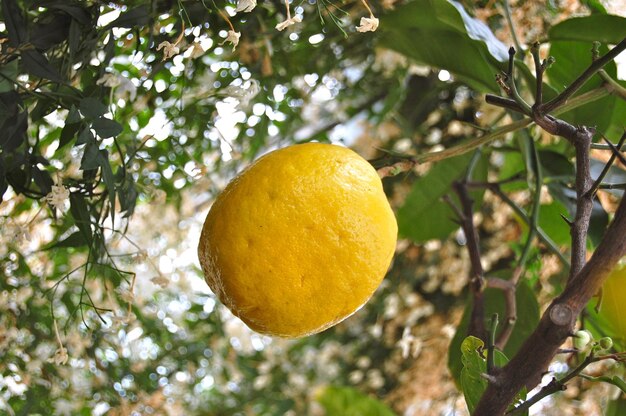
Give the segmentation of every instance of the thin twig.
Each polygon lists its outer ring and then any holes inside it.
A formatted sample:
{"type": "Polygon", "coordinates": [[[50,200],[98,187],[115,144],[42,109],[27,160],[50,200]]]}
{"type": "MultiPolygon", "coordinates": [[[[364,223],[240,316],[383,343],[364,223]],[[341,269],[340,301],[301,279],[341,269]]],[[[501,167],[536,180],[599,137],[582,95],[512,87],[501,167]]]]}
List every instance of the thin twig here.
{"type": "MultiPolygon", "coordinates": [[[[596,179],[594,183],[589,191],[593,197],[602,184],[602,182],[608,173],[615,160],[620,154],[616,149],[620,149],[626,140],[626,130],[622,135],[619,141],[617,146],[615,146],[615,151],[613,151],[610,157],[599,176],[596,179]]],[[[609,142],[608,141],[605,137],[605,141],[609,142]]]]}
{"type": "Polygon", "coordinates": [[[588,68],[555,98],[541,106],[541,111],[545,114],[549,113],[566,103],[570,97],[584,85],[591,77],[626,49],[626,38],[625,38],[604,55],[594,60],[588,68]]]}

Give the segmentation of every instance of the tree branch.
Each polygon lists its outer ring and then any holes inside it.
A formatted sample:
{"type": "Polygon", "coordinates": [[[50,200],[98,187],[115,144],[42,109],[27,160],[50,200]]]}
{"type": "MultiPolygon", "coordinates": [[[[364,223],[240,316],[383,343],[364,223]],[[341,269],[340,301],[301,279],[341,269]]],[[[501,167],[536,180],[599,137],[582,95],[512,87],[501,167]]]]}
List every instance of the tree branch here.
{"type": "Polygon", "coordinates": [[[626,253],[626,198],[622,198],[614,217],[597,249],[579,273],[569,281],[562,294],[554,299],[544,314],[538,326],[509,363],[498,372],[495,383],[490,383],[475,410],[474,416],[491,416],[504,414],[517,393],[524,387],[531,389],[538,384],[543,373],[567,337],[572,334],[577,317],[591,298],[599,291],[603,283],[617,263],[626,253]]]}
{"type": "Polygon", "coordinates": [[[564,90],[555,98],[541,106],[540,111],[545,114],[552,112],[553,110],[562,105],[592,77],[596,73],[626,49],[626,38],[625,38],[608,52],[604,55],[594,60],[588,68],[564,90]]]}

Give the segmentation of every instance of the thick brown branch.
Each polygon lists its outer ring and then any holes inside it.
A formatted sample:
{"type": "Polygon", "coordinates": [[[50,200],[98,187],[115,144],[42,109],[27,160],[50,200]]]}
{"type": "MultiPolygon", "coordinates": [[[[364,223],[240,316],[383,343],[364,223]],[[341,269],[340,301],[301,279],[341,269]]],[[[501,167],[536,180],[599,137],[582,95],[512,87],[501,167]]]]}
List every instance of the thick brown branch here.
{"type": "Polygon", "coordinates": [[[495,383],[490,383],[475,410],[474,416],[495,416],[503,414],[516,395],[524,386],[530,389],[537,385],[546,369],[561,345],[572,333],[576,319],[589,300],[598,292],[607,276],[626,252],[626,198],[623,198],[612,222],[609,226],[602,241],[588,262],[576,276],[570,280],[562,294],[553,301],[543,316],[538,326],[511,361],[498,372],[495,383]]]}
{"type": "Polygon", "coordinates": [[[579,127],[574,142],[576,150],[576,192],[577,198],[575,219],[571,225],[570,229],[572,245],[571,250],[571,265],[569,279],[577,275],[585,264],[587,251],[587,237],[593,206],[593,199],[594,195],[590,192],[593,186],[593,182],[590,171],[590,158],[589,153],[594,131],[586,127],[579,127]]]}

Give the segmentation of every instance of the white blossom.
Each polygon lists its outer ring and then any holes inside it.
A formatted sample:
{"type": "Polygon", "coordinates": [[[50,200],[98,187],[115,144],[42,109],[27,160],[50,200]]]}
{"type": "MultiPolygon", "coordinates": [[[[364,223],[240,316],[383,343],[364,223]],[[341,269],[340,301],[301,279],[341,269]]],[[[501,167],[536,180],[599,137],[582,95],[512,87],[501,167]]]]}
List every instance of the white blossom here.
{"type": "Polygon", "coordinates": [[[199,42],[195,42],[187,49],[188,55],[189,53],[189,58],[194,59],[195,59],[204,55],[205,51],[201,44],[199,42]]]}
{"type": "Polygon", "coordinates": [[[128,91],[130,98],[131,101],[136,98],[137,88],[129,79],[125,77],[118,74],[106,73],[101,78],[96,81],[96,84],[111,88],[115,88],[116,95],[122,95],[128,91]]]}
{"type": "Polygon", "coordinates": [[[412,335],[409,327],[405,327],[401,338],[396,345],[401,349],[402,353],[402,357],[405,359],[409,357],[409,355],[414,358],[418,356],[421,351],[423,345],[422,340],[412,335]]]}
{"type": "Polygon", "coordinates": [[[53,185],[51,188],[51,192],[48,193],[45,198],[48,203],[55,209],[63,209],[65,202],[69,198],[70,194],[69,190],[61,184],[62,185],[53,185]]]}
{"type": "Polygon", "coordinates": [[[230,86],[224,89],[224,93],[228,96],[234,98],[239,102],[239,107],[247,107],[252,99],[260,92],[261,88],[259,82],[256,80],[250,80],[247,84],[245,88],[238,86],[230,86]]]}
{"type": "Polygon", "coordinates": [[[69,357],[68,354],[67,349],[63,347],[59,347],[55,352],[54,356],[49,359],[48,358],[48,362],[53,363],[57,365],[65,365],[67,362],[69,357]]]}
{"type": "Polygon", "coordinates": [[[12,221],[7,224],[7,227],[3,229],[3,233],[6,232],[5,237],[8,239],[6,240],[18,244],[24,241],[24,240],[29,241],[31,240],[31,235],[27,225],[21,225],[16,222],[12,221]]]}
{"type": "Polygon", "coordinates": [[[226,39],[219,45],[222,45],[227,42],[229,42],[233,44],[233,51],[235,50],[239,42],[239,41],[241,34],[240,32],[237,32],[233,30],[229,30],[226,39]]]}
{"type": "Polygon", "coordinates": [[[163,50],[163,60],[166,60],[178,54],[179,54],[180,50],[176,45],[171,43],[167,41],[163,41],[158,46],[156,51],[160,51],[162,48],[163,50]]]}
{"type": "Polygon", "coordinates": [[[357,31],[360,32],[376,31],[379,25],[379,19],[375,17],[373,15],[368,18],[369,17],[362,17],[360,20],[360,25],[356,27],[357,31]]]}
{"type": "Polygon", "coordinates": [[[281,31],[290,26],[296,24],[294,23],[298,23],[302,22],[302,15],[296,15],[282,22],[277,24],[275,27],[277,30],[281,31]]]}
{"type": "Polygon", "coordinates": [[[103,76],[96,81],[96,85],[102,85],[106,87],[113,88],[119,86],[121,82],[120,78],[118,75],[111,73],[105,73],[103,76]]]}
{"type": "Polygon", "coordinates": [[[257,4],[257,0],[238,0],[237,6],[236,8],[236,12],[250,12],[255,8],[257,4]]]}

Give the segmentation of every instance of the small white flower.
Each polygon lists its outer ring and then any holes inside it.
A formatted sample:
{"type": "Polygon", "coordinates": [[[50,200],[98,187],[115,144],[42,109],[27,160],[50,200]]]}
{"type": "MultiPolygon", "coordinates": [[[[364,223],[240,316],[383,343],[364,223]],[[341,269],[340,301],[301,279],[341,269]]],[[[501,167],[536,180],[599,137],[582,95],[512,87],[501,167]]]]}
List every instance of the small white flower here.
{"type": "Polygon", "coordinates": [[[55,209],[63,209],[65,202],[69,198],[70,194],[69,190],[63,185],[53,185],[51,188],[51,192],[48,193],[45,198],[48,203],[55,209]]]}
{"type": "Polygon", "coordinates": [[[56,350],[54,356],[47,360],[49,361],[47,362],[54,363],[57,365],[65,365],[67,362],[69,357],[68,354],[67,349],[63,347],[61,347],[56,350]]]}
{"type": "Polygon", "coordinates": [[[116,95],[122,95],[127,92],[129,93],[131,101],[136,98],[137,88],[129,79],[125,77],[118,74],[106,73],[101,78],[96,81],[96,84],[111,88],[115,88],[116,95]]]}
{"type": "Polygon", "coordinates": [[[223,90],[224,94],[235,99],[239,102],[239,107],[247,107],[253,98],[260,92],[261,88],[259,82],[256,80],[250,80],[247,84],[245,88],[238,86],[230,86],[223,90]]]}
{"type": "Polygon", "coordinates": [[[204,55],[205,51],[201,44],[198,42],[194,42],[191,47],[187,49],[188,55],[189,53],[189,58],[194,59],[204,55]]]}
{"type": "Polygon", "coordinates": [[[12,221],[7,224],[7,227],[3,229],[3,233],[6,229],[6,233],[5,235],[9,241],[18,244],[24,241],[31,241],[31,235],[29,231],[28,226],[19,224],[16,222],[12,221]]]}
{"type": "Polygon", "coordinates": [[[379,19],[375,17],[372,14],[372,16],[368,18],[363,16],[360,20],[360,25],[356,27],[357,31],[360,32],[376,31],[379,25],[379,19]]]}
{"type": "Polygon", "coordinates": [[[120,86],[116,90],[116,95],[122,95],[127,92],[129,93],[129,97],[131,101],[135,100],[137,93],[137,88],[128,78],[119,76],[120,86]]]}
{"type": "Polygon", "coordinates": [[[102,85],[106,87],[113,88],[119,86],[121,82],[120,78],[118,75],[110,73],[105,73],[103,76],[96,81],[96,85],[102,85]]]}
{"type": "Polygon", "coordinates": [[[409,355],[413,357],[417,357],[421,351],[423,345],[422,340],[412,335],[409,327],[405,327],[403,332],[402,337],[396,344],[401,350],[403,359],[409,358],[409,355]]]}
{"type": "Polygon", "coordinates": [[[170,280],[163,275],[159,274],[151,279],[151,282],[156,285],[162,287],[160,288],[165,288],[169,285],[170,281],[170,280]]]}
{"type": "Polygon", "coordinates": [[[171,43],[167,41],[163,41],[158,46],[156,51],[160,51],[162,48],[163,50],[163,60],[166,60],[176,55],[180,52],[180,50],[176,45],[171,43]]]}
{"type": "Polygon", "coordinates": [[[276,25],[275,28],[280,31],[281,31],[290,26],[296,24],[294,23],[298,23],[302,22],[302,15],[296,15],[276,25]]]}
{"type": "Polygon", "coordinates": [[[227,42],[229,42],[233,44],[233,51],[235,50],[239,42],[239,41],[241,34],[240,32],[237,32],[233,30],[229,30],[226,39],[219,45],[222,45],[227,42]]]}
{"type": "Polygon", "coordinates": [[[257,4],[257,0],[238,0],[237,6],[236,8],[236,12],[250,12],[255,8],[257,4]]]}

